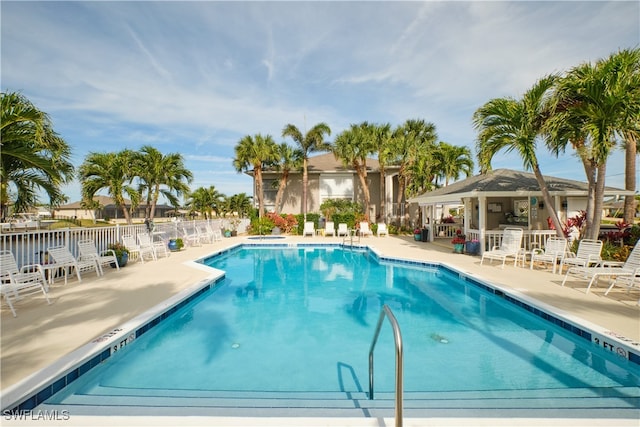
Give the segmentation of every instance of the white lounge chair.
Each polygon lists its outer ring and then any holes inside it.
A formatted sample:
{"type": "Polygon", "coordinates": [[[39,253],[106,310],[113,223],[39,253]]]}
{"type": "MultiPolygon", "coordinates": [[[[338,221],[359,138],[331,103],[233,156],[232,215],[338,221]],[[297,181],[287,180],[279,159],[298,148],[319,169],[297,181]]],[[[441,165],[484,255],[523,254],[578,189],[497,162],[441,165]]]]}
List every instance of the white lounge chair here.
{"type": "Polygon", "coordinates": [[[495,246],[489,251],[484,252],[481,259],[481,266],[485,258],[502,260],[502,267],[503,269],[507,258],[514,257],[514,267],[517,262],[522,243],[523,230],[519,228],[513,228],[509,227],[504,229],[500,246],[495,246]]]}
{"type": "Polygon", "coordinates": [[[359,227],[360,236],[363,237],[372,236],[373,234],[369,226],[369,223],[365,221],[361,221],[363,222],[360,222],[360,229],[359,227]]]}
{"type": "Polygon", "coordinates": [[[305,222],[303,232],[303,236],[307,237],[306,236],[308,235],[313,236],[315,235],[315,226],[314,222],[308,221],[310,222],[305,222]]]}
{"type": "Polygon", "coordinates": [[[560,269],[562,273],[565,265],[571,266],[586,267],[595,265],[602,261],[601,254],[603,242],[599,240],[583,239],[579,243],[578,248],[576,253],[568,252],[561,262],[560,269]]]}
{"type": "Polygon", "coordinates": [[[333,221],[327,221],[325,225],[324,234],[324,236],[335,236],[336,231],[335,230],[335,225],[333,221]]]}
{"type": "Polygon", "coordinates": [[[105,274],[101,266],[114,264],[119,271],[119,266],[116,255],[114,250],[109,249],[100,253],[98,251],[95,242],[90,239],[78,241],[79,256],[79,260],[94,260],[97,262],[101,275],[105,274]]]}
{"type": "Polygon", "coordinates": [[[153,251],[154,260],[157,260],[159,255],[162,254],[166,257],[168,257],[169,253],[167,245],[161,240],[155,240],[153,235],[149,235],[148,233],[139,233],[137,236],[138,242],[141,248],[151,247],[153,251]]]}
{"type": "MultiPolygon", "coordinates": [[[[612,290],[614,286],[619,286],[627,288],[627,294],[633,288],[640,288],[640,273],[637,273],[631,276],[617,276],[611,283],[611,284],[605,293],[606,296],[612,290]]],[[[640,305],[640,299],[639,297],[637,304],[640,305]]]]}
{"type": "Polygon", "coordinates": [[[534,262],[551,263],[552,265],[552,273],[555,274],[558,261],[562,262],[567,251],[567,241],[565,238],[555,237],[550,237],[545,244],[544,249],[534,248],[531,252],[531,256],[530,269],[533,270],[534,262]]]}
{"type": "MultiPolygon", "coordinates": [[[[614,277],[619,278],[624,277],[629,278],[635,281],[640,274],[640,243],[636,243],[633,249],[624,263],[616,262],[601,261],[595,266],[577,266],[569,268],[562,283],[562,287],[570,275],[575,275],[590,281],[585,292],[588,293],[592,285],[601,277],[614,277]]],[[[613,281],[607,292],[616,284],[613,281]]]]}
{"type": "Polygon", "coordinates": [[[96,259],[76,259],[66,246],[55,246],[47,248],[48,258],[54,262],[43,266],[43,269],[50,271],[49,278],[49,283],[52,283],[55,276],[55,272],[62,270],[64,274],[65,284],[67,284],[68,279],[68,275],[75,271],[78,281],[81,282],[81,272],[91,271],[95,271],[97,276],[101,276],[101,269],[96,259]]]}
{"type": "Polygon", "coordinates": [[[348,228],[346,223],[339,223],[338,225],[337,236],[340,237],[344,237],[348,236],[349,233],[348,228]]]}
{"type": "Polygon", "coordinates": [[[186,227],[183,227],[183,237],[182,237],[185,243],[189,246],[201,246],[201,241],[200,237],[197,232],[197,230],[194,230],[191,232],[186,229],[186,227]]]}
{"type": "Polygon", "coordinates": [[[22,299],[24,296],[42,293],[48,304],[52,304],[47,295],[47,285],[43,269],[38,264],[26,265],[19,269],[14,256],[12,252],[4,250],[0,252],[0,294],[6,301],[14,317],[18,316],[12,302],[22,299]]]}
{"type": "Polygon", "coordinates": [[[156,259],[153,247],[151,246],[141,246],[136,240],[133,235],[123,235],[122,238],[123,245],[128,249],[131,258],[136,258],[144,264],[145,255],[155,260],[156,259]]]}
{"type": "Polygon", "coordinates": [[[377,236],[379,237],[384,236],[388,236],[388,232],[387,227],[385,223],[378,223],[377,226],[377,236]]]}

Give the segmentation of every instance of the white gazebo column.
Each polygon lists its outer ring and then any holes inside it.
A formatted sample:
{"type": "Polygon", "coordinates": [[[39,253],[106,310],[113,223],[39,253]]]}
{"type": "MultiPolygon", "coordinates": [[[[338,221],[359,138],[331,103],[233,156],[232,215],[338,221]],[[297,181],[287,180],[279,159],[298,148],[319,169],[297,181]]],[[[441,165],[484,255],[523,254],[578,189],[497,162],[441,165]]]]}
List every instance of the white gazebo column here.
{"type": "Polygon", "coordinates": [[[397,174],[391,175],[385,175],[385,194],[383,195],[385,203],[385,211],[380,213],[384,219],[384,223],[389,223],[389,219],[392,213],[393,199],[393,190],[394,192],[393,183],[393,179],[397,174]]]}
{"type": "Polygon", "coordinates": [[[478,209],[479,211],[478,221],[480,236],[479,235],[480,247],[480,253],[484,252],[486,237],[486,231],[487,225],[486,221],[487,203],[486,197],[479,197],[478,201],[479,203],[478,209]]]}

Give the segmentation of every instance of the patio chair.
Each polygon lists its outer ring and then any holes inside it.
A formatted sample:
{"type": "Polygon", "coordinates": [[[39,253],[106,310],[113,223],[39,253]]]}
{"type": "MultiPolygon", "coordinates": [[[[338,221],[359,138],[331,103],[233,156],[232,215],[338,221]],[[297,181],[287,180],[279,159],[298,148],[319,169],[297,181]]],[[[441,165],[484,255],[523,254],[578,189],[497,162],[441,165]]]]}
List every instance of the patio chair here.
{"type": "Polygon", "coordinates": [[[64,274],[65,285],[68,281],[68,275],[75,271],[78,281],[81,282],[81,272],[95,271],[97,276],[101,276],[101,269],[96,259],[76,259],[66,246],[62,245],[47,248],[48,258],[54,262],[43,266],[43,269],[50,271],[49,278],[49,283],[53,283],[55,277],[55,273],[62,271],[64,274]]]}
{"type": "Polygon", "coordinates": [[[388,232],[387,227],[385,223],[378,223],[377,228],[377,236],[379,237],[384,236],[388,236],[388,232]]]}
{"type": "Polygon", "coordinates": [[[579,243],[578,248],[576,253],[568,252],[561,262],[560,267],[560,272],[563,272],[564,265],[583,267],[588,267],[597,264],[602,260],[601,255],[603,244],[601,240],[583,239],[579,243]]]}
{"type": "Polygon", "coordinates": [[[348,236],[349,233],[348,228],[346,223],[340,223],[338,224],[337,235],[339,237],[344,237],[348,236]]]}
{"type": "Polygon", "coordinates": [[[206,225],[207,231],[211,234],[213,241],[213,242],[220,241],[222,241],[222,233],[220,229],[214,229],[209,225],[208,224],[206,225]]]}
{"type": "Polygon", "coordinates": [[[206,225],[207,224],[205,224],[201,225],[195,226],[196,233],[201,243],[212,243],[214,242],[213,233],[209,231],[209,230],[206,225]]]}
{"type": "Polygon", "coordinates": [[[485,258],[502,260],[502,267],[503,269],[507,258],[514,257],[514,266],[516,265],[521,247],[523,235],[523,230],[520,228],[514,228],[508,227],[504,229],[500,246],[495,246],[489,251],[483,253],[480,264],[482,265],[485,258]]]}
{"type": "Polygon", "coordinates": [[[360,229],[359,227],[360,232],[360,236],[365,237],[374,235],[370,228],[369,225],[369,223],[365,221],[361,221],[363,222],[360,222],[360,229]]]}
{"type": "Polygon", "coordinates": [[[119,271],[119,266],[115,250],[109,249],[100,253],[98,251],[95,243],[92,239],[78,240],[79,260],[95,260],[98,266],[100,275],[105,274],[101,266],[114,264],[119,271]]]}
{"type": "Polygon", "coordinates": [[[333,221],[327,221],[325,225],[324,234],[324,236],[335,236],[336,231],[335,230],[335,225],[333,221]]]}
{"type": "Polygon", "coordinates": [[[138,242],[141,247],[151,247],[153,251],[154,260],[157,260],[160,253],[162,253],[165,257],[169,257],[169,252],[166,244],[161,240],[155,240],[153,235],[146,233],[141,233],[137,235],[138,242]]]}
{"type": "Polygon", "coordinates": [[[12,302],[22,299],[25,296],[42,293],[48,304],[52,304],[47,295],[47,284],[43,270],[39,264],[26,265],[19,269],[13,253],[9,251],[4,250],[0,252],[0,295],[5,299],[14,317],[18,316],[12,302]]]}
{"type": "Polygon", "coordinates": [[[315,226],[314,222],[308,221],[310,222],[305,222],[303,232],[303,236],[307,237],[306,236],[308,235],[313,236],[315,235],[315,226]]]}
{"type": "MultiPolygon", "coordinates": [[[[608,295],[615,285],[619,286],[623,287],[623,286],[627,288],[627,294],[632,288],[636,288],[640,289],[640,273],[636,272],[634,275],[628,276],[617,276],[611,283],[604,295],[608,295]]],[[[640,300],[639,298],[637,304],[640,305],[640,300]]]]}
{"type": "MultiPolygon", "coordinates": [[[[585,280],[589,279],[589,283],[585,292],[588,293],[591,287],[599,278],[604,276],[618,279],[624,277],[630,279],[631,284],[637,280],[640,275],[640,242],[637,242],[633,249],[624,263],[619,262],[601,261],[594,266],[577,266],[569,268],[562,283],[562,287],[570,275],[575,275],[581,277],[585,280]]],[[[615,285],[615,281],[613,281],[606,293],[615,285]]],[[[621,280],[626,281],[626,279],[621,280]]]]}
{"type": "Polygon", "coordinates": [[[565,238],[555,237],[550,237],[545,244],[544,249],[534,248],[531,252],[531,256],[530,269],[533,270],[534,262],[548,263],[552,263],[552,273],[555,274],[558,261],[562,262],[567,251],[567,241],[565,238]]]}
{"type": "Polygon", "coordinates": [[[185,228],[187,227],[183,227],[183,235],[182,237],[185,242],[189,246],[201,246],[201,241],[199,236],[196,230],[192,231],[194,232],[190,232],[185,228]]]}
{"type": "Polygon", "coordinates": [[[122,238],[123,245],[128,249],[131,258],[136,258],[143,263],[145,256],[149,256],[150,258],[154,260],[156,259],[153,247],[151,246],[142,246],[138,243],[133,235],[123,235],[122,238]]]}

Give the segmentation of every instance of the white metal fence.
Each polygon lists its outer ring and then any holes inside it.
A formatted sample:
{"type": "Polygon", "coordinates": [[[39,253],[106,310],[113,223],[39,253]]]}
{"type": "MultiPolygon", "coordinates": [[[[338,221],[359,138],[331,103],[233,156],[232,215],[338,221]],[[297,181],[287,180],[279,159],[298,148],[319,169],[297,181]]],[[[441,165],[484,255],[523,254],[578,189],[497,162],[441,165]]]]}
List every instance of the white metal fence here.
{"type": "MultiPolygon", "coordinates": [[[[44,255],[48,247],[64,245],[76,256],[78,256],[77,241],[85,239],[90,239],[94,240],[99,251],[106,250],[109,244],[121,242],[121,235],[131,234],[137,237],[138,233],[147,233],[147,228],[143,223],[134,225],[118,225],[106,227],[76,228],[69,228],[53,230],[40,230],[17,233],[6,233],[0,234],[0,250],[7,250],[13,253],[19,266],[44,262],[44,255]]],[[[154,239],[166,242],[172,238],[184,237],[185,233],[196,233],[196,227],[208,225],[213,229],[234,229],[233,224],[228,219],[215,219],[213,220],[185,221],[161,223],[154,225],[153,230],[154,239]]],[[[245,233],[250,223],[248,219],[243,219],[234,227],[240,233],[245,233]]]]}

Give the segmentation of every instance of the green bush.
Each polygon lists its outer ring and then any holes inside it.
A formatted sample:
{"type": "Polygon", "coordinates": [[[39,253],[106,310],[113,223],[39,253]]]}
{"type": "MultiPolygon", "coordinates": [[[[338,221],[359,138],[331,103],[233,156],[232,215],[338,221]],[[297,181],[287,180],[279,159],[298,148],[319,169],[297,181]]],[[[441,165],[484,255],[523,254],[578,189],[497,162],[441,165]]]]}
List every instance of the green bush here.
{"type": "MultiPolygon", "coordinates": [[[[297,221],[297,225],[296,230],[297,235],[302,235],[304,230],[304,222],[305,222],[303,214],[299,214],[295,216],[297,221]]],[[[318,229],[320,214],[316,213],[307,213],[306,217],[307,222],[314,222],[314,228],[318,229]]]]}

